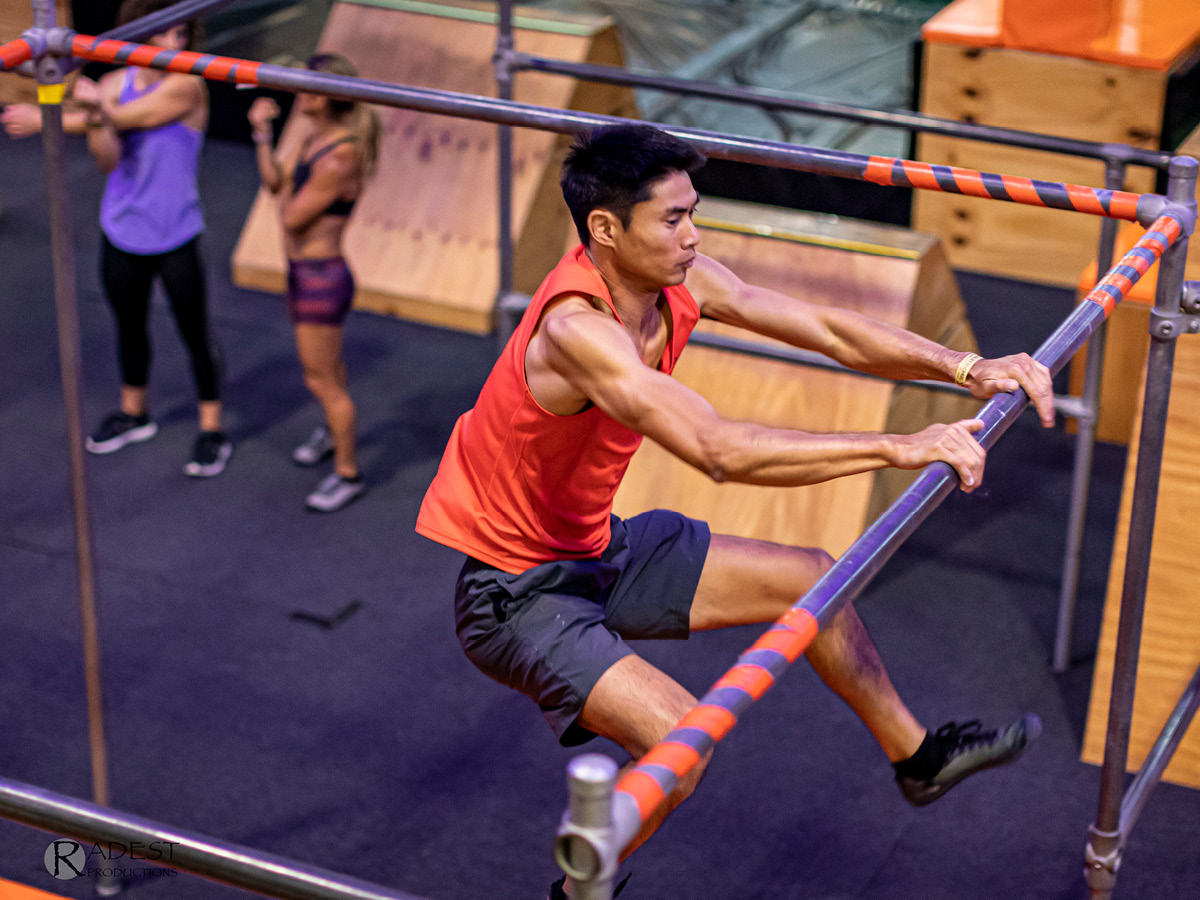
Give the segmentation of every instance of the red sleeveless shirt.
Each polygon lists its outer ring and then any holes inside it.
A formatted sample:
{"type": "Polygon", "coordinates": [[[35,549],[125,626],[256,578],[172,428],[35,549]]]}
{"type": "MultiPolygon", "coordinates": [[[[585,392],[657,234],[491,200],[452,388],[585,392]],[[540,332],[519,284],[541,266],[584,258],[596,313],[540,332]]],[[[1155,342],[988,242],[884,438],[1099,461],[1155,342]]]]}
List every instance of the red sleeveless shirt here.
{"type": "MultiPolygon", "coordinates": [[[[599,298],[616,314],[608,287],[581,245],[566,255],[540,286],[519,325],[490,374],[475,405],[457,421],[435,477],[424,498],[415,531],[512,574],[552,560],[598,558],[609,543],[612,501],[630,460],[643,438],[593,406],[571,416],[553,415],[539,406],[527,386],[524,364],[527,346],[547,303],[568,293],[599,298]]],[[[659,368],[669,375],[700,316],[698,305],[686,288],[681,285],[664,288],[673,328],[659,368]]]]}

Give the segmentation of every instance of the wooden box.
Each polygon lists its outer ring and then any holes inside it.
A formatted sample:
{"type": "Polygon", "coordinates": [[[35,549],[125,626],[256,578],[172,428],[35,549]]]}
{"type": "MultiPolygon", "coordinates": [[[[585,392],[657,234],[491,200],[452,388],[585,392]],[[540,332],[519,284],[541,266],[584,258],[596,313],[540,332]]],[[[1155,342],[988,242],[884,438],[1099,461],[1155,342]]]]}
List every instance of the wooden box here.
{"type": "MultiPolygon", "coordinates": [[[[1051,53],[1044,50],[1050,31],[1040,26],[1030,31],[1039,52],[1021,43],[1010,21],[1002,21],[1007,6],[992,0],[955,0],[925,24],[919,109],[942,118],[1099,142],[1116,142],[1152,150],[1174,146],[1195,124],[1200,113],[1188,99],[1200,79],[1200,4],[1126,4],[1104,33],[1089,40],[1078,34],[1051,53]]],[[[1097,252],[1099,220],[1087,215],[927,191],[914,192],[914,227],[941,236],[953,267],[1074,288],[1078,274],[1097,252]]],[[[916,156],[923,161],[1009,175],[1104,187],[1103,162],[939,136],[920,136],[916,156]]],[[[1141,193],[1155,190],[1155,171],[1141,167],[1129,168],[1124,189],[1141,193]]],[[[1022,4],[1031,16],[1035,4],[1022,4]]]]}
{"type": "MultiPolygon", "coordinates": [[[[705,198],[695,221],[701,226],[701,251],[730,266],[742,279],[815,303],[843,306],[911,330],[960,350],[974,350],[975,343],[954,278],[936,238],[900,228],[736,202],[705,198]]],[[[824,549],[836,555],[842,553],[918,474],[891,469],[842,478],[813,486],[785,488],[715,483],[647,440],[634,458],[616,498],[616,513],[626,516],[663,506],[709,522],[713,531],[824,549]]],[[[723,416],[775,426],[822,432],[849,431],[914,432],[936,421],[950,421],[974,415],[982,403],[972,398],[691,345],[681,357],[674,376],[706,397],[723,416]]],[[[767,345],[769,340],[704,321],[698,331],[718,331],[767,345]]]]}
{"type": "MultiPolygon", "coordinates": [[[[358,283],[357,307],[478,333],[491,331],[498,284],[496,126],[489,123],[381,107],[384,129],[379,169],[358,202],[345,236],[345,252],[358,283]]],[[[492,59],[495,47],[495,8],[493,4],[421,4],[392,0],[373,0],[369,3],[336,3],[322,36],[320,49],[347,54],[367,78],[495,97],[492,59]]],[[[516,288],[530,292],[554,265],[572,227],[558,188],[559,168],[569,140],[545,131],[513,129],[513,229],[516,245],[516,288]]],[[[557,16],[539,11],[535,16],[523,12],[515,19],[515,46],[518,51],[581,62],[619,64],[622,56],[611,19],[557,16]]],[[[278,293],[285,288],[285,266],[277,202],[263,190],[254,203],[232,259],[235,284],[278,293]]],[[[572,78],[525,72],[515,78],[516,101],[625,116],[635,112],[630,90],[575,82],[572,78]]],[[[302,132],[295,113],[280,139],[283,153],[296,147],[302,132]]]]}
{"type": "MultiPolygon", "coordinates": [[[[1145,607],[1128,760],[1130,771],[1139,768],[1200,662],[1200,594],[1200,555],[1196,552],[1192,529],[1200,503],[1200,481],[1195,476],[1195,461],[1200,450],[1200,418],[1194,398],[1200,393],[1200,337],[1184,336],[1178,340],[1145,607]]],[[[1120,509],[1101,634],[1098,647],[1082,755],[1083,761],[1099,764],[1103,759],[1118,621],[1142,406],[1138,401],[1120,509]]],[[[1200,728],[1193,721],[1163,777],[1169,782],[1200,788],[1200,728]]]]}

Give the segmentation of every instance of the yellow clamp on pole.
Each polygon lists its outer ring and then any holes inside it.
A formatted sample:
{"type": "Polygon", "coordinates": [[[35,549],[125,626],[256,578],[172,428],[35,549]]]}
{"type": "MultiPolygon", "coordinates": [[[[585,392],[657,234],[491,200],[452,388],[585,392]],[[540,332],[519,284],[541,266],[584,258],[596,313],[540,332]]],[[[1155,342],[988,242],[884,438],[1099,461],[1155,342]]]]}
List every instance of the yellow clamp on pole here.
{"type": "Polygon", "coordinates": [[[38,85],[37,89],[38,105],[61,105],[65,97],[66,87],[65,83],[49,84],[38,85]]]}

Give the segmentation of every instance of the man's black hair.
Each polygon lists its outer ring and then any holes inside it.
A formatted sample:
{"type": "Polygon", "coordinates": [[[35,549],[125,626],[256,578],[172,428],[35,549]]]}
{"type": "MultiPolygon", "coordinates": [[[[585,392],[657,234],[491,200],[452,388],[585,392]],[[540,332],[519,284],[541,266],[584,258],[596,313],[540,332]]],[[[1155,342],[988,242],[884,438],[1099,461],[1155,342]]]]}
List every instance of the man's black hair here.
{"type": "Polygon", "coordinates": [[[650,198],[653,183],[675,172],[692,173],[704,165],[707,157],[687,143],[650,125],[631,124],[602,127],[578,138],[564,161],[561,182],[562,192],[584,246],[589,244],[587,220],[592,210],[602,207],[616,215],[624,228],[629,226],[634,205],[650,198]]]}

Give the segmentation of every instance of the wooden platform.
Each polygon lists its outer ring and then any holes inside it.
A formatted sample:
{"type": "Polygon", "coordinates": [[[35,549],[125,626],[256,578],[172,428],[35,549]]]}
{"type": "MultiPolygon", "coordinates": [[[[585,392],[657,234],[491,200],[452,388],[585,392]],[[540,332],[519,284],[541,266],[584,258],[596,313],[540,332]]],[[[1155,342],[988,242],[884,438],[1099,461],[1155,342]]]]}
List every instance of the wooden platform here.
{"type": "MultiPolygon", "coordinates": [[[[701,250],[728,265],[744,279],[816,303],[841,305],[910,329],[964,351],[976,347],[955,282],[936,238],[899,228],[705,198],[696,219],[702,229],[701,250]]],[[[718,485],[647,440],[635,456],[616,499],[616,512],[624,516],[663,506],[709,522],[714,531],[821,548],[839,555],[917,474],[892,470],[837,479],[823,484],[791,489],[730,484],[718,485]]],[[[683,354],[674,375],[706,397],[722,415],[776,426],[815,431],[915,431],[934,421],[947,421],[972,415],[981,405],[972,399],[786,363],[756,359],[726,351],[692,346],[683,354]]],[[[698,331],[723,331],[763,343],[767,340],[703,321],[698,331]]]]}
{"type": "MultiPolygon", "coordinates": [[[[1169,110],[1168,89],[1181,78],[1194,85],[1200,39],[1200,4],[1151,1],[1123,6],[1121,15],[1137,13],[1136,27],[1121,22],[1083,47],[1044,53],[1006,44],[997,0],[955,0],[924,25],[920,110],[931,115],[972,123],[1006,127],[1098,142],[1117,142],[1152,150],[1174,146],[1190,126],[1176,134],[1181,112],[1195,112],[1181,105],[1191,88],[1185,87],[1169,110]]],[[[1097,217],[927,191],[915,191],[913,227],[941,236],[953,267],[1074,288],[1079,273],[1096,254],[1100,226],[1097,217]]],[[[1104,165],[1099,161],[925,134],[917,141],[917,158],[926,161],[1030,178],[1104,187],[1104,165]]],[[[1142,167],[1131,167],[1124,188],[1139,193],[1155,190],[1155,172],[1142,167]]]]}
{"type": "MultiPolygon", "coordinates": [[[[496,125],[384,107],[384,133],[379,170],[355,208],[345,239],[346,254],[358,282],[357,307],[478,333],[491,331],[498,283],[496,125]]],[[[379,0],[369,3],[339,2],[333,9],[319,44],[321,50],[342,52],[356,63],[365,78],[495,97],[492,58],[496,31],[494,4],[434,4],[379,0]]],[[[530,292],[555,263],[572,227],[556,183],[567,138],[529,129],[514,129],[514,234],[516,238],[516,287],[530,292]]],[[[620,64],[622,57],[611,19],[567,17],[521,11],[514,38],[517,51],[581,62],[620,64]]],[[[285,290],[285,266],[276,201],[263,191],[256,200],[233,256],[233,277],[237,285],[276,292],[285,290]]],[[[516,80],[516,101],[619,115],[634,113],[632,93],[626,89],[582,84],[557,76],[523,72],[516,80]]],[[[285,153],[303,140],[301,118],[294,114],[280,141],[285,153]]]]}
{"type": "MultiPolygon", "coordinates": [[[[1195,401],[1200,394],[1200,337],[1185,336],[1178,340],[1144,619],[1129,754],[1129,770],[1138,769],[1200,662],[1200,556],[1197,552],[1193,529],[1200,504],[1200,483],[1195,474],[1196,460],[1200,454],[1200,412],[1195,401]]],[[[1127,542],[1141,410],[1139,402],[1124,485],[1082,754],[1083,761],[1099,764],[1103,758],[1119,608],[1127,542]]],[[[1165,780],[1191,787],[1200,787],[1200,730],[1194,720],[1165,774],[1165,780]]]]}
{"type": "MultiPolygon", "coordinates": [[[[966,122],[1007,127],[1095,141],[1118,141],[1146,149],[1158,149],[1167,80],[1162,73],[1101,62],[1001,48],[978,48],[929,43],[925,44],[920,109],[927,114],[966,122]]],[[[913,227],[941,236],[953,267],[1073,288],[1080,271],[1096,254],[1101,220],[1093,216],[929,191],[914,191],[913,227]]],[[[917,157],[923,161],[1038,179],[1103,187],[1105,166],[1099,161],[926,134],[917,141],[917,157]]],[[[1141,193],[1154,190],[1154,172],[1141,167],[1131,168],[1124,189],[1141,193]]]]}

